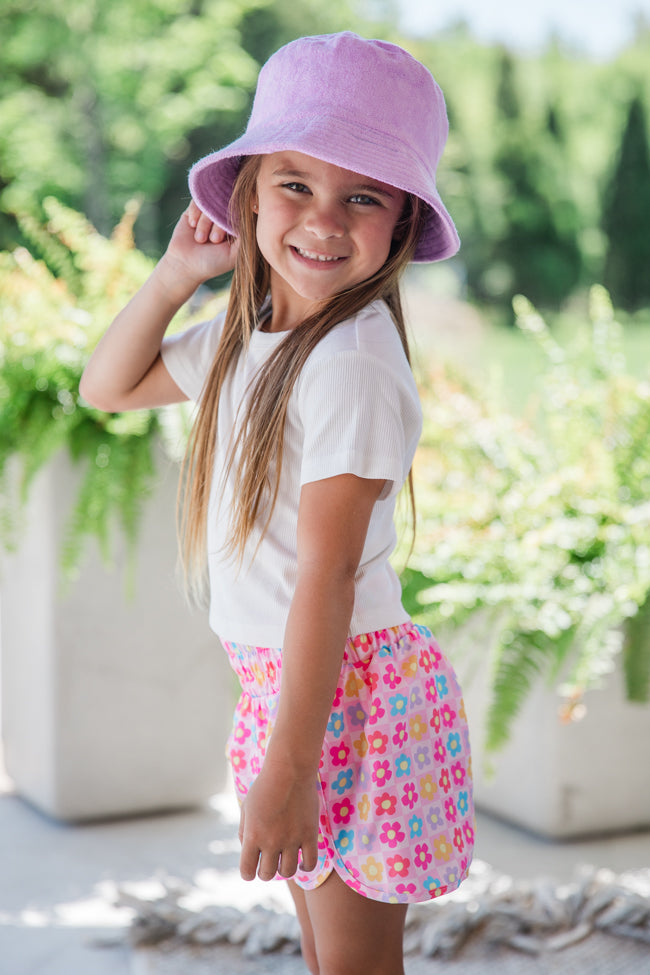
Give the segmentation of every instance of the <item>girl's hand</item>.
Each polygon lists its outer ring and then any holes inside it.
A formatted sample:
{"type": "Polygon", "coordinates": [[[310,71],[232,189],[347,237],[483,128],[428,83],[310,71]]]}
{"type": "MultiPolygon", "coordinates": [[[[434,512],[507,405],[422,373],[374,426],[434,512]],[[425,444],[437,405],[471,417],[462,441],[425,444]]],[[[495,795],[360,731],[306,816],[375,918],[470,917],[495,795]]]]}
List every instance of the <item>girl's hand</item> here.
{"type": "Polygon", "coordinates": [[[188,208],[181,216],[175,228],[166,252],[156,270],[159,277],[163,278],[170,291],[175,290],[185,293],[191,293],[203,282],[228,272],[233,269],[239,244],[238,240],[231,237],[201,212],[193,199],[188,208]]]}
{"type": "Polygon", "coordinates": [[[318,822],[319,816],[318,787],[316,775],[303,776],[295,775],[289,766],[265,762],[262,770],[251,787],[242,807],[239,832],[242,849],[240,861],[240,873],[244,880],[253,880],[257,874],[264,881],[272,880],[278,872],[282,877],[291,878],[298,868],[300,851],[300,868],[308,871],[314,869],[318,861],[318,822]]]}

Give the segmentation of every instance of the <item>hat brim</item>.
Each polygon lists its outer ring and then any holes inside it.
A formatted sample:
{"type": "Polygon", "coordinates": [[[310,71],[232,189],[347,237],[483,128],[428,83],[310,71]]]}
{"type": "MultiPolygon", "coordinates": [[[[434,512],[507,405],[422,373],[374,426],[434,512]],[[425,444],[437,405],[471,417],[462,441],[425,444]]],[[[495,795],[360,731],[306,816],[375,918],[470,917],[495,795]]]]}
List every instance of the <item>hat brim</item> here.
{"type": "Polygon", "coordinates": [[[374,132],[366,126],[362,130],[345,123],[342,119],[320,115],[300,119],[300,124],[278,131],[276,126],[255,126],[226,147],[203,158],[192,167],[189,177],[190,192],[197,205],[211,220],[230,234],[236,234],[229,217],[231,195],[242,157],[284,151],[298,151],[397,187],[422,199],[429,207],[425,224],[413,258],[416,263],[434,262],[453,256],[461,246],[454,223],[437,192],[434,174],[426,160],[420,159],[412,151],[405,153],[403,144],[389,138],[385,132],[374,132]]]}

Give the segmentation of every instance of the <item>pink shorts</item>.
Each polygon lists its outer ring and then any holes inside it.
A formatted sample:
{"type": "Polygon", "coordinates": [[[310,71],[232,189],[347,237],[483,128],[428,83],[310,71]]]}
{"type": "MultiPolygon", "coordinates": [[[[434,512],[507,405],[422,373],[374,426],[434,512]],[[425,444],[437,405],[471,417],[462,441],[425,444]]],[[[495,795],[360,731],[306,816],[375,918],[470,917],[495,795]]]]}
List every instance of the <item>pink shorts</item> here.
{"type": "MultiPolygon", "coordinates": [[[[293,879],[307,891],[321,885],[334,868],[349,887],[371,899],[388,902],[420,902],[455,890],[469,872],[475,833],[469,736],[461,691],[455,673],[428,630],[410,622],[400,626],[348,639],[337,689],[327,727],[319,770],[320,792],[319,861],[313,872],[298,872],[293,879]]],[[[262,764],[278,701],[282,651],[223,642],[242,687],[227,748],[239,799],[243,799],[262,764]]]]}

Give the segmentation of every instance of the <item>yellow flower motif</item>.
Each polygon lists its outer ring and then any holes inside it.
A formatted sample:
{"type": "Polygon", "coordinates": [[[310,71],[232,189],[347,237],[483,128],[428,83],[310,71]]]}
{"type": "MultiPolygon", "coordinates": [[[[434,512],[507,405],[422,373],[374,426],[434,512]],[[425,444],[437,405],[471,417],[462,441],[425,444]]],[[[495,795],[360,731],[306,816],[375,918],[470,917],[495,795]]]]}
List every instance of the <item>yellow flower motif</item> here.
{"type": "Polygon", "coordinates": [[[363,688],[364,684],[363,680],[357,676],[354,672],[350,672],[347,678],[345,686],[345,694],[349,697],[359,697],[359,690],[363,688]]]}
{"type": "Polygon", "coordinates": [[[432,800],[437,792],[438,788],[437,784],[429,773],[421,778],[420,779],[420,795],[423,800],[432,800]]]}
{"type": "Polygon", "coordinates": [[[467,768],[467,774],[469,779],[471,780],[473,779],[472,760],[472,756],[470,755],[468,759],[467,768]]]}
{"type": "Polygon", "coordinates": [[[417,669],[417,655],[415,653],[401,663],[401,669],[404,676],[409,677],[415,676],[417,669]]]}
{"type": "Polygon", "coordinates": [[[383,865],[373,858],[375,857],[369,856],[365,863],[361,865],[361,869],[365,874],[369,882],[381,882],[383,875],[383,865]]]}
{"type": "Polygon", "coordinates": [[[453,848],[447,836],[443,832],[434,842],[434,854],[437,861],[441,860],[445,862],[449,860],[453,850],[453,848]]]}
{"type": "Polygon", "coordinates": [[[353,741],[353,744],[355,749],[361,758],[365,757],[368,751],[368,742],[365,733],[362,731],[359,738],[353,741]]]}
{"type": "Polygon", "coordinates": [[[419,741],[428,731],[428,726],[422,715],[415,715],[410,721],[409,725],[411,734],[414,739],[419,741]]]}
{"type": "Polygon", "coordinates": [[[466,720],[466,713],[465,708],[464,701],[465,700],[461,699],[459,710],[459,717],[462,719],[466,720]]]}
{"type": "Polygon", "coordinates": [[[364,794],[359,802],[357,806],[359,812],[359,816],[362,821],[367,821],[370,808],[370,801],[368,795],[364,794]]]}

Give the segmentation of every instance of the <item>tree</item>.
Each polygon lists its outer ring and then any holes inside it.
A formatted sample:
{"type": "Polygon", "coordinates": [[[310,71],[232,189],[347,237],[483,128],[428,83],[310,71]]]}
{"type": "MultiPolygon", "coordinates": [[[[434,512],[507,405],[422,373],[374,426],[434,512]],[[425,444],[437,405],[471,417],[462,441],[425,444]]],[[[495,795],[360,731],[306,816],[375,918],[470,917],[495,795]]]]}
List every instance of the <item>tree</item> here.
{"type": "Polygon", "coordinates": [[[630,102],[617,160],[605,190],[602,225],[608,239],[608,243],[604,267],[604,282],[612,294],[615,302],[632,311],[650,301],[650,163],[645,108],[641,98],[638,94],[630,102]]]}
{"type": "Polygon", "coordinates": [[[205,123],[216,112],[223,120],[242,118],[259,66],[242,48],[238,28],[245,13],[264,4],[266,0],[238,0],[232,4],[216,0],[112,0],[111,4],[98,0],[34,0],[28,5],[10,0],[3,9],[3,41],[0,51],[0,185],[5,184],[1,199],[3,209],[37,214],[39,201],[50,194],[85,211],[99,230],[106,232],[114,225],[128,198],[139,191],[148,203],[142,211],[149,246],[158,238],[155,207],[172,169],[179,164],[186,168],[187,133],[205,123]]]}

